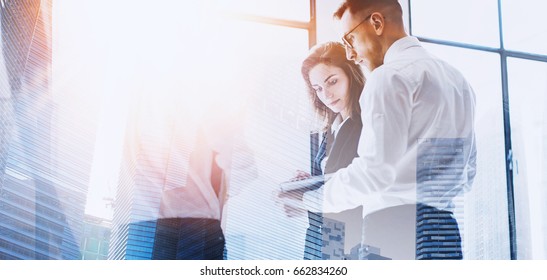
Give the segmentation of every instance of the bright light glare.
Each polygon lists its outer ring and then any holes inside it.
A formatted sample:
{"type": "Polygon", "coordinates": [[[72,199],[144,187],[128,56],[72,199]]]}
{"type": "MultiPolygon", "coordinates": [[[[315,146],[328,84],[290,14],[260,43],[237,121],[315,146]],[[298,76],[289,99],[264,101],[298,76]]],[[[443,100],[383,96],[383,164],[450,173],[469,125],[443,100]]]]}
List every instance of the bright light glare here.
{"type": "MultiPolygon", "coordinates": [[[[58,101],[68,107],[86,103],[95,108],[90,114],[97,125],[95,145],[86,213],[107,218],[111,218],[111,210],[105,204],[105,198],[110,199],[114,196],[118,180],[118,175],[126,128],[131,122],[144,131],[163,122],[190,125],[229,114],[237,116],[243,108],[243,91],[238,89],[236,65],[222,64],[228,50],[223,48],[215,31],[223,23],[212,7],[213,1],[202,1],[192,4],[183,1],[87,0],[79,1],[59,0],[54,4],[54,94],[58,101]],[[145,121],[127,118],[128,113],[144,105],[147,116],[153,116],[145,121]]],[[[243,55],[231,52],[235,56],[243,55]]]]}

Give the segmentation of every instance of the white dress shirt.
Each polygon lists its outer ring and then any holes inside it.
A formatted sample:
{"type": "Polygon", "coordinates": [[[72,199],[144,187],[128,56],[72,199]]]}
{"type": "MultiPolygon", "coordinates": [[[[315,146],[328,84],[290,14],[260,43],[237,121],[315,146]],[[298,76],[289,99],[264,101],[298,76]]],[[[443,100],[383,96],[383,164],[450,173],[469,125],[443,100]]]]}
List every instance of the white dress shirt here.
{"type": "Polygon", "coordinates": [[[363,128],[358,148],[359,158],[355,158],[349,166],[333,174],[323,187],[314,192],[309,192],[304,195],[304,203],[310,211],[337,212],[363,205],[363,217],[375,211],[394,206],[421,202],[442,209],[450,209],[452,205],[451,199],[462,191],[470,187],[475,174],[476,152],[474,138],[475,97],[471,87],[458,70],[428,53],[415,37],[404,37],[393,44],[386,53],[383,65],[371,72],[360,100],[362,111],[363,128]],[[322,205],[322,209],[314,208],[318,203],[322,205]]]}
{"type": "MultiPolygon", "coordinates": [[[[124,192],[131,191],[132,206],[135,210],[131,222],[151,220],[162,218],[204,218],[221,220],[223,207],[228,197],[236,194],[251,181],[258,177],[253,153],[244,142],[242,125],[244,116],[239,114],[237,110],[230,112],[233,107],[207,111],[203,110],[189,111],[183,103],[172,102],[173,109],[165,105],[154,108],[152,103],[143,102],[142,107],[134,121],[133,127],[128,134],[131,135],[126,153],[126,162],[128,173],[126,182],[120,184],[128,186],[124,192]],[[222,186],[218,195],[214,191],[211,180],[213,160],[223,172],[222,186]]],[[[195,103],[189,103],[188,108],[195,103]]],[[[208,105],[203,108],[214,107],[208,105]]]]}
{"type": "MultiPolygon", "coordinates": [[[[238,135],[234,131],[224,130],[217,126],[208,126],[195,132],[194,144],[187,157],[188,165],[185,172],[179,172],[175,169],[167,167],[166,178],[179,176],[186,177],[184,184],[169,186],[166,181],[162,194],[161,207],[159,211],[159,218],[205,218],[221,220],[222,211],[227,198],[240,192],[243,184],[256,178],[257,174],[253,154],[238,135]],[[214,191],[211,180],[211,175],[213,160],[223,172],[222,184],[218,196],[214,191]]],[[[188,152],[174,149],[171,154],[184,154],[188,152]]]]}

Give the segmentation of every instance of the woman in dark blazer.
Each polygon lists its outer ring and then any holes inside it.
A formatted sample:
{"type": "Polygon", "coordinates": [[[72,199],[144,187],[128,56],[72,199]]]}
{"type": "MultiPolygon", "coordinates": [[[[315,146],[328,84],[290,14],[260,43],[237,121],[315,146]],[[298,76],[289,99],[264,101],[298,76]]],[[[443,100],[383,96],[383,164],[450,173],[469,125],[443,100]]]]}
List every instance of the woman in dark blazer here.
{"type": "MultiPolygon", "coordinates": [[[[359,66],[347,60],[344,46],[336,42],[328,42],[314,47],[302,64],[301,72],[306,83],[308,93],[316,113],[325,122],[322,131],[311,134],[312,140],[312,163],[311,174],[299,171],[297,178],[302,178],[332,173],[341,168],[347,167],[357,155],[357,149],[362,126],[360,115],[359,99],[364,88],[365,78],[363,73],[359,66]],[[314,137],[319,145],[313,147],[314,137]]],[[[304,259],[345,259],[344,250],[323,240],[334,240],[340,243],[344,239],[344,244],[352,246],[360,244],[361,234],[362,216],[361,207],[335,214],[325,214],[308,212],[309,224],[306,235],[306,242],[304,254],[304,259]],[[340,228],[343,222],[345,234],[341,234],[340,228]]]]}

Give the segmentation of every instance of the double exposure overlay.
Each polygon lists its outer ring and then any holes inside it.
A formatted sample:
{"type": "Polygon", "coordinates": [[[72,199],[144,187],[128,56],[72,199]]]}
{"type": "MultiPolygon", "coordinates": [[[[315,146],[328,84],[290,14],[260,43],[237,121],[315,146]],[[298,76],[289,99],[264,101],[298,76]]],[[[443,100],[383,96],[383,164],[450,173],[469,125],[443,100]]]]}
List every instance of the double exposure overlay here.
{"type": "MultiPolygon", "coordinates": [[[[290,193],[280,188],[299,176],[312,176],[322,185],[329,158],[352,147],[328,143],[343,125],[317,111],[310,96],[303,63],[312,47],[331,41],[342,43],[334,13],[343,0],[238,0],[234,1],[116,0],[0,0],[0,260],[111,260],[194,259],[267,260],[510,259],[547,259],[547,210],[545,206],[547,179],[547,34],[542,13],[547,7],[543,0],[461,1],[400,0],[407,34],[415,36],[426,50],[455,67],[468,81],[475,93],[474,137],[421,139],[414,144],[415,204],[399,212],[364,213],[361,206],[342,213],[321,213],[321,199],[311,206],[296,205],[291,213],[279,198],[290,193]],[[395,224],[389,231],[407,231],[409,239],[392,240],[379,229],[395,224]]],[[[372,74],[362,66],[357,66],[366,79],[372,74]]]]}

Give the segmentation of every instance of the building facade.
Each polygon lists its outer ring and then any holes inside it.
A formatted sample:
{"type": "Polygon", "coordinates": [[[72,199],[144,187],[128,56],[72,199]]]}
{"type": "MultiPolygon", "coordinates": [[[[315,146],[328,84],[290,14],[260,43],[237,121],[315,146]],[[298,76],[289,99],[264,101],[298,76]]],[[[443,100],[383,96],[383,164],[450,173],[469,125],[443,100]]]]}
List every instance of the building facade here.
{"type": "Polygon", "coordinates": [[[168,149],[169,141],[162,136],[163,127],[149,113],[146,102],[142,100],[139,104],[130,110],[130,120],[127,126],[117,192],[114,203],[112,238],[109,255],[109,259],[154,259],[154,242],[163,187],[167,178],[161,172],[166,170],[169,157],[168,149]]]}
{"type": "Polygon", "coordinates": [[[101,218],[88,215],[85,216],[83,233],[80,247],[82,252],[82,260],[106,260],[108,257],[110,239],[112,223],[108,220],[101,218]]]}
{"type": "Polygon", "coordinates": [[[70,108],[61,108],[54,98],[51,87],[52,65],[52,28],[51,24],[52,4],[50,0],[28,0],[24,1],[3,1],[0,12],[1,20],[2,58],[0,68],[2,108],[0,118],[0,259],[81,259],[79,242],[83,227],[83,220],[92,155],[93,134],[85,133],[91,128],[86,121],[68,116],[68,110],[77,110],[77,106],[70,108]]]}

